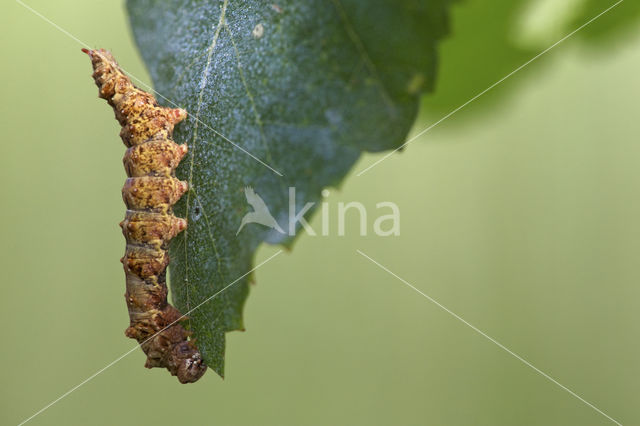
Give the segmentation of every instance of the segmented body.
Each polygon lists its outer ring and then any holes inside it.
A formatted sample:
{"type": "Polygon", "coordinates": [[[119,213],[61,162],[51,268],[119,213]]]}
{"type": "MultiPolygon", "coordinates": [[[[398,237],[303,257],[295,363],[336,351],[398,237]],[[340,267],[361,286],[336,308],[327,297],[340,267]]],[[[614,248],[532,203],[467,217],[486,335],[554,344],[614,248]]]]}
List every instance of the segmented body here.
{"type": "Polygon", "coordinates": [[[96,50],[82,50],[90,56],[94,70],[93,77],[99,89],[99,96],[105,99],[113,108],[117,119],[122,126],[121,137],[127,148],[123,161],[128,177],[122,191],[124,201],[128,209],[124,220],[120,223],[126,240],[126,252],[122,260],[126,278],[126,299],[131,323],[124,334],[137,340],[147,356],[146,368],[165,367],[183,383],[195,382],[204,374],[207,368],[188,331],[178,321],[184,319],[179,311],[167,302],[166,270],[169,260],[167,249],[169,241],[187,227],[186,220],[173,216],[172,207],[188,189],[188,184],[175,178],[175,169],[187,151],[187,145],[177,145],[172,139],[173,127],[186,117],[186,110],[159,106],[154,96],[135,87],[120,68],[110,52],[102,49],[96,50]]]}

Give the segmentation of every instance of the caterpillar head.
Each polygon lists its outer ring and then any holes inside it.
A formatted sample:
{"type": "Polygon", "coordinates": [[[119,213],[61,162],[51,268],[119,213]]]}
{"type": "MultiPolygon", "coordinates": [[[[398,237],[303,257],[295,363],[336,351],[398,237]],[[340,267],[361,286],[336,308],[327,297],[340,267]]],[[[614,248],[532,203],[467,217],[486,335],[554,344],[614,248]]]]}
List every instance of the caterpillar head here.
{"type": "Polygon", "coordinates": [[[207,367],[198,351],[190,341],[184,341],[174,348],[174,354],[179,363],[176,373],[178,380],[182,383],[191,383],[196,382],[199,378],[203,376],[207,369],[207,367]]]}

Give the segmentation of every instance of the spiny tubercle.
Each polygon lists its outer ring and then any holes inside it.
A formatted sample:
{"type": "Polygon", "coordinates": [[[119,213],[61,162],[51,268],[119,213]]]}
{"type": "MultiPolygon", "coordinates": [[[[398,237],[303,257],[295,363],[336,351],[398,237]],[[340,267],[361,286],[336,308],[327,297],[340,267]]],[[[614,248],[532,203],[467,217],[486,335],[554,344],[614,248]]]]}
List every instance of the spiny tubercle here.
{"type": "Polygon", "coordinates": [[[131,323],[124,334],[137,340],[147,356],[146,367],[165,367],[183,383],[195,382],[204,374],[207,368],[188,331],[177,321],[184,319],[178,310],[167,302],[166,269],[169,263],[168,250],[169,241],[187,227],[187,220],[173,216],[172,207],[188,189],[188,184],[175,178],[175,169],[187,151],[187,145],[177,145],[172,139],[173,127],[187,117],[186,111],[179,108],[168,108],[160,106],[153,95],[136,88],[120,68],[110,52],[103,49],[95,50],[82,49],[91,59],[94,71],[93,77],[99,89],[99,97],[105,99],[114,109],[116,118],[122,126],[121,137],[127,148],[123,161],[128,177],[122,191],[124,201],[128,209],[124,220],[120,224],[127,243],[125,255],[121,260],[124,266],[127,290],[125,294],[131,323]]]}

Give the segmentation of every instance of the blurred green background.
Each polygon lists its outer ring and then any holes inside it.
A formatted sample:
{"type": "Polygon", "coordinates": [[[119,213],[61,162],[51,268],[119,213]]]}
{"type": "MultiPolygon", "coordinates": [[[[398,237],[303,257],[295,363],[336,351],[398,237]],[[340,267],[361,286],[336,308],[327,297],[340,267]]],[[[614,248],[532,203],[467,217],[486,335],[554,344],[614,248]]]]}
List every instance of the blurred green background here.
{"type": "MultiPolygon", "coordinates": [[[[143,369],[144,354],[135,351],[31,421],[31,425],[256,424],[604,425],[614,424],[356,253],[359,248],[623,424],[640,424],[639,310],[640,194],[640,79],[640,33],[627,20],[636,6],[627,1],[612,12],[607,25],[618,16],[624,25],[592,44],[587,36],[570,39],[536,63],[396,155],[359,177],[352,175],[328,197],[334,221],[339,201],[362,201],[373,214],[376,201],[394,201],[401,208],[401,237],[358,237],[356,223],[347,224],[347,237],[301,237],[292,251],[260,268],[245,310],[246,332],[228,334],[226,380],[210,374],[194,385],[181,385],[164,371],[143,369]]],[[[1,16],[0,113],[4,141],[1,160],[0,264],[3,286],[0,314],[4,326],[0,366],[0,424],[17,424],[133,347],[123,332],[128,323],[120,258],[125,246],[117,224],[125,213],[119,192],[124,176],[119,128],[92,81],[89,63],[79,44],[15,2],[6,2],[1,16]]],[[[481,45],[492,58],[478,56],[478,34],[533,16],[528,8],[510,6],[508,19],[494,13],[495,25],[475,21],[482,2],[471,1],[453,8],[452,36],[443,45],[439,92],[427,101],[415,132],[441,117],[450,105],[462,103],[581,23],[572,15],[561,25],[518,25],[502,34],[502,43],[481,45]],[[472,60],[464,65],[465,41],[472,60]]],[[[111,49],[130,72],[149,81],[132,41],[122,5],[108,0],[85,2],[31,0],[28,4],[87,44],[111,49]]],[[[368,155],[356,166],[355,173],[380,157],[368,155]]],[[[263,247],[258,260],[271,256],[278,248],[263,247]]],[[[583,34],[596,36],[602,29],[597,22],[583,34]]],[[[320,228],[319,216],[311,225],[320,228]]]]}

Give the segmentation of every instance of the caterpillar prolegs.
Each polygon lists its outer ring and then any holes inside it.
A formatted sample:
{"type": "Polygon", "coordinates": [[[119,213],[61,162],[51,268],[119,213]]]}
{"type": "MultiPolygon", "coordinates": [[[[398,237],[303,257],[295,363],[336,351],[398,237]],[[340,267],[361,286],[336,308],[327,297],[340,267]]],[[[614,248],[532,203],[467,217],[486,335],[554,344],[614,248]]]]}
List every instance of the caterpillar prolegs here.
{"type": "Polygon", "coordinates": [[[122,190],[123,198],[127,208],[125,219],[120,223],[126,242],[126,252],[122,260],[126,278],[126,291],[125,296],[130,318],[130,325],[126,330],[125,335],[137,340],[147,356],[145,368],[165,367],[183,383],[195,382],[204,374],[207,368],[188,331],[181,326],[179,321],[184,319],[179,311],[167,302],[166,269],[169,262],[167,250],[169,241],[187,227],[187,220],[173,216],[172,207],[188,189],[188,184],[175,178],[175,169],[187,151],[187,145],[177,145],[172,139],[172,132],[175,125],[186,118],[186,110],[159,106],[153,95],[136,88],[120,68],[110,52],[102,49],[96,50],[82,50],[90,56],[94,70],[93,77],[99,89],[99,97],[104,98],[114,109],[116,118],[122,126],[120,135],[127,148],[123,161],[128,177],[122,190]]]}

